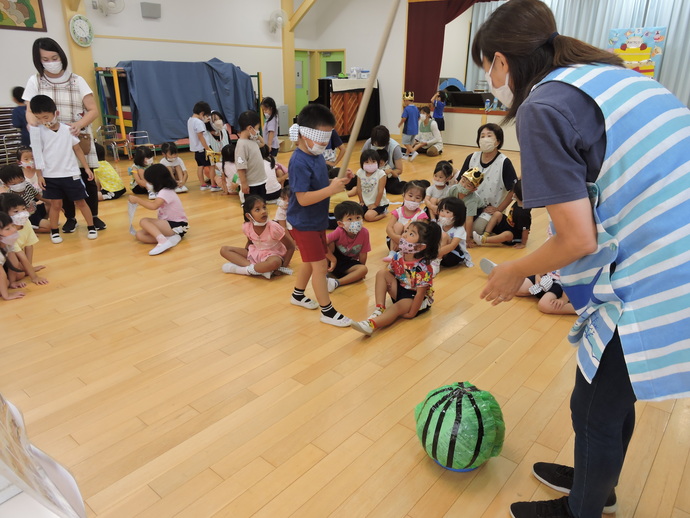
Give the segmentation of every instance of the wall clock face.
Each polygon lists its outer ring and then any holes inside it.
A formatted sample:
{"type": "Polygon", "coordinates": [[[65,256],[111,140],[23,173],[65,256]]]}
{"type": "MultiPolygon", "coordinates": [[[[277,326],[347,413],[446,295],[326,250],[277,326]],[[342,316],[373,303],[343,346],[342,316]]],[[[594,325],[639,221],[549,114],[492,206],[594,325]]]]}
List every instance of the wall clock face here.
{"type": "Polygon", "coordinates": [[[91,45],[94,36],[92,23],[84,15],[76,15],[71,18],[69,26],[71,38],[78,44],[83,47],[87,47],[91,45]]]}

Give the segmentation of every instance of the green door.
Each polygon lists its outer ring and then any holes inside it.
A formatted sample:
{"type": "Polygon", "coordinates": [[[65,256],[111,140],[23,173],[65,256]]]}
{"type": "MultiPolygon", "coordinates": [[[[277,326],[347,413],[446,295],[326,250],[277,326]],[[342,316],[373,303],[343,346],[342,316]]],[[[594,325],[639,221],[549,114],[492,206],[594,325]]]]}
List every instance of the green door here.
{"type": "Polygon", "coordinates": [[[303,107],[307,105],[310,98],[309,85],[310,76],[309,69],[309,55],[307,51],[295,51],[295,91],[296,113],[299,113],[303,107]]]}

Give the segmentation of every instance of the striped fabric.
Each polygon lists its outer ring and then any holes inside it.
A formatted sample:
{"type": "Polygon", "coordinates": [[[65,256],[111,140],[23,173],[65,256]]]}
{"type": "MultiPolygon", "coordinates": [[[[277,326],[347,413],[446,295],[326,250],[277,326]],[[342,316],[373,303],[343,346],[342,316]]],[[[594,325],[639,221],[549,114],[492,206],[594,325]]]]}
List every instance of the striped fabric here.
{"type": "MultiPolygon", "coordinates": [[[[45,77],[37,75],[38,81],[38,90],[39,94],[46,95],[53,99],[57,107],[58,112],[58,120],[60,123],[69,124],[82,118],[86,110],[83,104],[76,78],[74,74],[70,74],[69,79],[62,83],[55,83],[48,81],[45,77]]],[[[87,125],[85,130],[91,138],[91,148],[89,152],[86,156],[89,167],[93,169],[98,167],[98,161],[90,125],[87,125]]]]}
{"type": "Polygon", "coordinates": [[[598,250],[563,269],[561,279],[579,315],[569,337],[571,342],[578,345],[578,363],[585,377],[592,381],[605,347],[618,327],[632,386],[638,399],[651,401],[690,396],[690,110],[657,82],[630,70],[600,65],[588,65],[557,69],[541,82],[560,81],[579,88],[597,103],[605,118],[607,144],[604,162],[597,182],[588,186],[598,233],[598,250]]]}

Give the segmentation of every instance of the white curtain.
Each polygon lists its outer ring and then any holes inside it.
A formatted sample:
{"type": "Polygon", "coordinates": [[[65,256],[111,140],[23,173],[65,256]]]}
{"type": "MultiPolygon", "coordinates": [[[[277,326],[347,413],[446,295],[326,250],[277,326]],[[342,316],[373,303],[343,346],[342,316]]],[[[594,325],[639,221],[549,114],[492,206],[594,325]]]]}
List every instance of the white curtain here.
{"type": "MultiPolygon", "coordinates": [[[[599,0],[542,0],[553,11],[559,33],[576,38],[601,48],[608,48],[609,29],[615,28],[663,26],[668,27],[666,44],[658,78],[659,82],[669,89],[687,106],[690,102],[690,74],[688,68],[690,61],[690,47],[686,43],[690,34],[690,3],[686,0],[610,0],[603,2],[599,0]]],[[[470,37],[471,42],[480,26],[498,6],[504,4],[506,0],[499,0],[490,2],[474,4],[470,37]]],[[[476,66],[468,55],[466,82],[468,89],[474,88],[478,80],[485,78],[483,72],[476,66]]]]}

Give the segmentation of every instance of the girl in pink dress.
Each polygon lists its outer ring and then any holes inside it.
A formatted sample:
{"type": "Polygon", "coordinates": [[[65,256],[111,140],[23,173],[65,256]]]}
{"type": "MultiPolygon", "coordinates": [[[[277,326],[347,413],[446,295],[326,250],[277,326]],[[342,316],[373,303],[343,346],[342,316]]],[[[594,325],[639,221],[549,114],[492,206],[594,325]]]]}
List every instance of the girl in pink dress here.
{"type": "Polygon", "coordinates": [[[222,267],[222,272],[246,275],[262,275],[269,279],[274,272],[292,274],[292,270],[288,266],[294,251],[294,244],[281,225],[269,219],[265,201],[259,196],[251,195],[246,197],[242,206],[244,215],[243,231],[248,240],[245,247],[223,246],[220,251],[221,256],[228,261],[222,267]]]}

